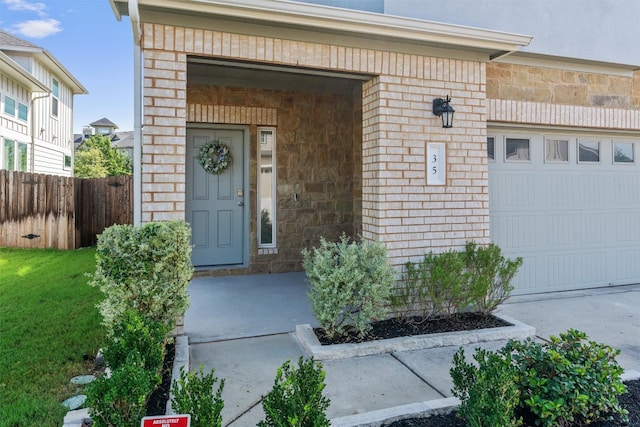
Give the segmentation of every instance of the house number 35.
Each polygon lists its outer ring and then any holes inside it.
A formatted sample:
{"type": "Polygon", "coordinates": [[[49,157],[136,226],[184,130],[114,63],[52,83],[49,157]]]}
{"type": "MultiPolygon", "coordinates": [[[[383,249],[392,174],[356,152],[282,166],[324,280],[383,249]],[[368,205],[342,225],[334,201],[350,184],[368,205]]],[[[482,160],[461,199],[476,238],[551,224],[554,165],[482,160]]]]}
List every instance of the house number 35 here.
{"type": "Polygon", "coordinates": [[[446,181],[446,158],[446,148],[444,143],[427,143],[427,185],[445,185],[446,181]]]}

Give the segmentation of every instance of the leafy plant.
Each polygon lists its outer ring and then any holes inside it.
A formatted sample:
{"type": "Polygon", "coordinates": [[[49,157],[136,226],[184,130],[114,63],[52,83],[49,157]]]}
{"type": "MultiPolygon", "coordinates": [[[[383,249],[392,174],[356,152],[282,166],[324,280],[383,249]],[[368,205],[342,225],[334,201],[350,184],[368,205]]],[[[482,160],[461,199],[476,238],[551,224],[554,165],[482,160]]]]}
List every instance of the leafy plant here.
{"type": "Polygon", "coordinates": [[[394,290],[391,299],[391,306],[401,320],[408,321],[415,315],[428,319],[434,316],[450,316],[470,307],[484,314],[489,314],[501,303],[505,301],[513,288],[511,282],[523,262],[521,257],[514,260],[505,259],[499,247],[493,244],[483,247],[473,242],[467,242],[464,252],[450,251],[437,254],[430,252],[419,262],[408,262],[405,266],[406,275],[404,279],[394,290]]]}
{"type": "Polygon", "coordinates": [[[157,383],[155,373],[144,370],[136,356],[132,356],[128,362],[112,372],[110,377],[102,376],[90,384],[87,389],[87,404],[89,408],[89,412],[95,427],[136,427],[140,425],[140,420],[145,414],[147,400],[157,383]]]}
{"type": "Polygon", "coordinates": [[[511,260],[507,259],[502,255],[500,247],[492,243],[485,247],[479,246],[473,242],[467,242],[465,248],[465,259],[466,269],[469,275],[472,298],[471,302],[478,311],[485,314],[491,313],[496,307],[507,299],[513,289],[511,282],[523,262],[521,257],[511,260]]]}
{"type": "Polygon", "coordinates": [[[141,317],[137,312],[128,311],[119,319],[108,336],[107,344],[103,351],[105,363],[111,370],[111,376],[103,376],[89,385],[87,393],[91,414],[97,426],[130,426],[138,425],[140,418],[145,415],[146,403],[153,390],[161,381],[161,371],[165,351],[164,342],[168,328],[166,324],[141,317]]]}
{"type": "Polygon", "coordinates": [[[460,348],[453,358],[454,367],[450,371],[454,386],[452,390],[453,395],[461,400],[461,404],[457,412],[470,427],[513,427],[521,425],[522,420],[515,417],[515,410],[519,401],[519,391],[514,381],[514,371],[509,354],[503,357],[495,352],[491,352],[478,348],[473,357],[478,366],[465,361],[464,349],[460,348]]]}
{"type": "Polygon", "coordinates": [[[104,362],[113,370],[118,369],[131,362],[131,355],[138,355],[141,362],[141,367],[150,372],[159,373],[163,363],[165,350],[164,341],[169,328],[163,323],[143,318],[137,312],[129,311],[114,325],[112,333],[108,337],[107,345],[103,350],[104,362]]]}
{"type": "Polygon", "coordinates": [[[404,281],[395,291],[391,299],[392,307],[403,317],[407,318],[411,315],[418,315],[425,318],[441,315],[450,315],[457,312],[468,304],[471,298],[469,287],[469,275],[465,270],[465,260],[462,253],[454,251],[449,251],[437,254],[431,253],[426,254],[421,262],[417,263],[407,262],[406,267],[406,277],[404,281]]]}
{"type": "Polygon", "coordinates": [[[302,251],[304,268],[311,285],[309,295],[314,315],[329,336],[333,336],[346,334],[348,328],[352,327],[358,335],[363,336],[371,329],[371,322],[384,316],[394,280],[393,269],[388,265],[384,244],[377,242],[352,242],[343,234],[338,242],[328,242],[322,237],[320,247],[302,251]]]}
{"type": "Polygon", "coordinates": [[[177,221],[151,222],[141,226],[115,225],[107,228],[99,237],[96,252],[97,267],[90,284],[99,287],[106,297],[98,306],[105,325],[109,330],[126,311],[133,310],[150,319],[172,325],[175,320],[184,314],[188,306],[188,298],[187,287],[193,272],[191,261],[190,228],[185,222],[177,221]]]}
{"type": "Polygon", "coordinates": [[[590,341],[585,333],[572,329],[558,336],[552,336],[549,344],[540,344],[530,339],[524,342],[511,341],[500,351],[503,355],[511,357],[516,370],[515,381],[522,397],[519,405],[529,410],[539,418],[538,423],[546,427],[568,425],[574,422],[590,423],[603,418],[611,419],[614,414],[619,414],[625,419],[627,412],[619,406],[618,395],[626,392],[626,387],[619,378],[623,371],[615,360],[620,351],[605,345],[590,341]]]}
{"type": "Polygon", "coordinates": [[[99,178],[111,176],[115,176],[132,175],[132,170],[131,161],[127,155],[111,145],[111,139],[103,135],[93,135],[86,139],[76,153],[74,165],[74,176],[81,178],[99,178]]]}
{"type": "Polygon", "coordinates": [[[291,368],[290,361],[286,361],[278,370],[273,388],[263,399],[263,409],[267,418],[258,424],[258,427],[329,427],[329,421],[326,416],[326,411],[330,403],[329,399],[323,395],[325,374],[320,363],[310,359],[306,361],[300,356],[297,369],[291,368]]]}
{"type": "Polygon", "coordinates": [[[221,379],[215,395],[213,392],[214,386],[218,381],[218,378],[214,376],[215,369],[205,375],[203,369],[201,364],[198,372],[186,372],[182,366],[180,369],[180,378],[173,383],[174,396],[171,401],[173,409],[178,413],[191,414],[191,427],[222,427],[222,421],[221,412],[224,406],[223,400],[221,396],[224,388],[225,380],[221,379]]]}

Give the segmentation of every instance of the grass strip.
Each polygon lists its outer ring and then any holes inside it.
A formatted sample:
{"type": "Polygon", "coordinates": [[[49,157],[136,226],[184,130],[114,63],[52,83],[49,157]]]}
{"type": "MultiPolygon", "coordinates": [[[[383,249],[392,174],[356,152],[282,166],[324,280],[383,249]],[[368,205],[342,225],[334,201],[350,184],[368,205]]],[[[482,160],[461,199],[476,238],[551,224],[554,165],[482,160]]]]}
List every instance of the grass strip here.
{"type": "Polygon", "coordinates": [[[16,249],[0,248],[0,426],[61,426],[66,410],[60,403],[72,395],[83,392],[83,387],[69,384],[70,377],[89,373],[93,364],[83,361],[83,354],[94,355],[104,341],[105,333],[100,323],[101,318],[95,305],[102,297],[99,290],[89,286],[86,274],[95,272],[95,249],[83,249],[71,251],[33,249],[16,249]]]}

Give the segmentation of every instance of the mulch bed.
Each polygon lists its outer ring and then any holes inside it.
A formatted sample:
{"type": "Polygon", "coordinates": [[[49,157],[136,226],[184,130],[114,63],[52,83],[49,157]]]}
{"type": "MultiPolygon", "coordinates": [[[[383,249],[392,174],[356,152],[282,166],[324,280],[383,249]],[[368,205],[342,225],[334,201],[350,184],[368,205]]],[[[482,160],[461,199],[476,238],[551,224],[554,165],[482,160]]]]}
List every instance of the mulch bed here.
{"type": "Polygon", "coordinates": [[[170,343],[166,345],[166,351],[162,371],[162,383],[158,385],[149,398],[147,402],[146,411],[146,416],[165,415],[167,402],[169,399],[169,394],[171,385],[173,364],[175,356],[175,344],[170,343]]]}
{"type": "Polygon", "coordinates": [[[349,331],[345,336],[335,337],[327,336],[323,328],[315,328],[314,332],[322,345],[355,343],[408,336],[431,334],[437,333],[500,327],[513,325],[492,315],[484,315],[477,313],[460,313],[452,316],[425,319],[421,317],[412,317],[402,321],[395,319],[390,319],[374,322],[371,331],[363,337],[359,337],[353,331],[349,331]]]}
{"type": "MultiPolygon", "coordinates": [[[[628,393],[619,396],[620,405],[629,412],[629,423],[622,423],[618,418],[611,421],[603,421],[589,424],[589,427],[619,427],[623,426],[634,427],[640,427],[640,380],[635,380],[626,382],[628,393]]],[[[464,421],[457,417],[456,411],[442,415],[436,415],[426,418],[412,418],[387,424],[383,427],[467,427],[464,421]]],[[[525,417],[525,422],[524,426],[529,427],[536,426],[532,421],[527,422],[525,417]]],[[[572,427],[583,427],[585,424],[577,423],[572,427]]]]}

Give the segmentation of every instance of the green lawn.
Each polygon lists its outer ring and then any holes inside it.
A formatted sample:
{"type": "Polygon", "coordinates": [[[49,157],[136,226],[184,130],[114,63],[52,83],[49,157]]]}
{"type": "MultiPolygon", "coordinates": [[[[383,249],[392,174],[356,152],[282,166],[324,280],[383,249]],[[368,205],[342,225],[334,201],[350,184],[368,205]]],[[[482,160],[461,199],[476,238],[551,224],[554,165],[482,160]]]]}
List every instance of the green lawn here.
{"type": "Polygon", "coordinates": [[[83,354],[93,355],[104,341],[104,331],[100,324],[101,318],[95,305],[101,298],[101,292],[96,288],[90,287],[85,273],[92,273],[95,269],[95,249],[83,249],[71,251],[0,248],[0,426],[61,426],[66,409],[60,404],[63,400],[83,390],[70,384],[68,380],[74,376],[88,373],[92,365],[83,361],[83,354]]]}

